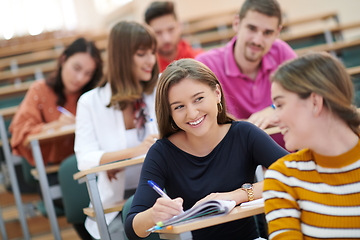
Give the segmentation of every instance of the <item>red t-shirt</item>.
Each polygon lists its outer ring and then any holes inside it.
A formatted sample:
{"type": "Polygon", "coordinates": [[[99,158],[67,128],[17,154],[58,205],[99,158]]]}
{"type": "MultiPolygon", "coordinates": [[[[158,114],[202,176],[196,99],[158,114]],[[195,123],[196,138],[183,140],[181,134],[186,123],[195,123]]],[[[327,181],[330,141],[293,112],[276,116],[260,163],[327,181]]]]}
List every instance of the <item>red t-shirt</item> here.
{"type": "Polygon", "coordinates": [[[203,52],[203,50],[201,49],[193,49],[190,45],[190,44],[185,41],[186,40],[181,39],[178,44],[177,49],[177,53],[176,58],[170,61],[168,61],[163,58],[158,54],[157,55],[158,63],[160,72],[163,72],[165,69],[172,61],[177,60],[184,58],[195,58],[196,55],[203,52]]]}

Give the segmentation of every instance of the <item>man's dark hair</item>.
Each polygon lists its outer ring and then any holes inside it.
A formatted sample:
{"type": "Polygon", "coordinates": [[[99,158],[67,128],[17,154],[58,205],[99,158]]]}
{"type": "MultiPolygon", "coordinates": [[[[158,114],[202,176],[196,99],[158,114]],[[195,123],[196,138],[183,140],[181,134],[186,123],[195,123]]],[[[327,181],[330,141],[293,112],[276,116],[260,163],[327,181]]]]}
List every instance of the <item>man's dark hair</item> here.
{"type": "Polygon", "coordinates": [[[241,8],[239,15],[240,20],[242,20],[246,15],[249,10],[254,11],[256,11],[262,14],[266,15],[270,17],[277,17],[279,21],[278,20],[278,25],[280,26],[282,22],[282,16],[281,9],[279,3],[275,0],[245,0],[245,1],[241,8]]]}
{"type": "Polygon", "coordinates": [[[156,2],[152,2],[145,12],[145,21],[148,25],[154,19],[165,15],[172,14],[177,20],[177,17],[174,10],[174,4],[173,2],[165,1],[154,1],[156,2]]]}

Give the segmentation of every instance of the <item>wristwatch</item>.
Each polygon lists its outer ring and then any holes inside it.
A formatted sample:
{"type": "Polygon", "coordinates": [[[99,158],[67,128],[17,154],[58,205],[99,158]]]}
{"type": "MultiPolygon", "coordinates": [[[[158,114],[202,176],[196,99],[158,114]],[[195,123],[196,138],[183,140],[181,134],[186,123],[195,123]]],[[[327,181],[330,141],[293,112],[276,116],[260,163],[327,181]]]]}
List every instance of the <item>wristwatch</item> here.
{"type": "Polygon", "coordinates": [[[248,198],[249,201],[253,201],[255,198],[254,194],[253,185],[249,183],[244,183],[241,188],[243,190],[247,192],[248,198]]]}

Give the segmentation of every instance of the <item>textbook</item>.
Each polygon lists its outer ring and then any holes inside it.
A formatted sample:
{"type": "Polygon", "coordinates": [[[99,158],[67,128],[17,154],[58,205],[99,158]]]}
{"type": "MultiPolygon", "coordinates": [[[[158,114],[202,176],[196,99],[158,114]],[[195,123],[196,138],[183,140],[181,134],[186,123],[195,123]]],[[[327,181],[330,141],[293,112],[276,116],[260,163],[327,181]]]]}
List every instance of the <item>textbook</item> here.
{"type": "Polygon", "coordinates": [[[198,219],[217,215],[216,216],[228,214],[236,205],[235,201],[221,200],[208,200],[191,208],[180,214],[170,219],[163,222],[157,223],[157,227],[155,226],[147,231],[152,231],[160,229],[163,227],[170,226],[187,222],[194,220],[198,220],[198,219]]]}

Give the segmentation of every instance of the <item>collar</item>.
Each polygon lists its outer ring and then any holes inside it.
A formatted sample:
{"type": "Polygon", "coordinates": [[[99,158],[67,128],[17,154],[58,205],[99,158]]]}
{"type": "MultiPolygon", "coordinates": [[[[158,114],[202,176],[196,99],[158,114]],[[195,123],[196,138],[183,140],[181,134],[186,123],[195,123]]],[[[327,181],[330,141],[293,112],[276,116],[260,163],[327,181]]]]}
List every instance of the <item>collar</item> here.
{"type": "Polygon", "coordinates": [[[347,166],[359,160],[359,158],[360,140],[359,140],[358,144],[353,148],[347,152],[337,156],[324,156],[316,153],[310,150],[311,151],[313,156],[316,163],[323,167],[332,168],[339,168],[347,166]]]}

